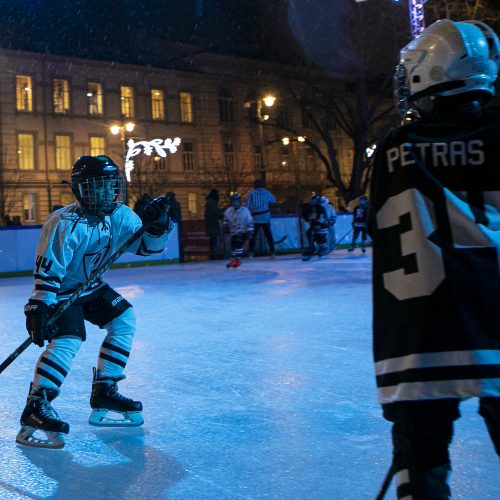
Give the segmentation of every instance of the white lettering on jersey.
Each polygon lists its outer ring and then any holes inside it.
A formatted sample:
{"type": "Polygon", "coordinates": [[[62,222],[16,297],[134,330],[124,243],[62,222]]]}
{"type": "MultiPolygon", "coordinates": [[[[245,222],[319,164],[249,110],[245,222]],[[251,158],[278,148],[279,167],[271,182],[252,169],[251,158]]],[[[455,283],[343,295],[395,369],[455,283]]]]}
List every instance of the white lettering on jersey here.
{"type": "Polygon", "coordinates": [[[389,172],[394,172],[396,167],[404,167],[415,164],[415,160],[412,157],[412,151],[417,152],[420,157],[428,167],[468,166],[473,166],[482,165],[485,161],[484,142],[480,140],[472,140],[470,141],[455,141],[448,143],[441,142],[409,143],[404,143],[386,151],[386,156],[389,172]]]}

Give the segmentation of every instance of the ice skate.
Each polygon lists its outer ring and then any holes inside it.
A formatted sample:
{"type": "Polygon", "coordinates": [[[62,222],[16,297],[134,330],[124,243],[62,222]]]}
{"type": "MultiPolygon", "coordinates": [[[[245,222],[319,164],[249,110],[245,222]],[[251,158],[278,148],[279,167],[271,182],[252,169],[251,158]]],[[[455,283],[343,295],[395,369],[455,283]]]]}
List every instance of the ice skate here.
{"type": "Polygon", "coordinates": [[[226,268],[236,268],[240,266],[240,260],[236,258],[232,258],[228,263],[227,265],[226,263],[226,268]]]}
{"type": "Polygon", "coordinates": [[[20,420],[21,428],[16,437],[16,443],[21,445],[40,448],[59,449],[63,448],[65,444],[63,435],[69,433],[69,425],[65,422],[61,421],[57,413],[52,407],[50,403],[58,394],[56,390],[42,387],[32,393],[28,396],[27,403],[20,420]]]}
{"type": "Polygon", "coordinates": [[[118,392],[117,379],[111,378],[97,378],[95,368],[90,403],[92,410],[89,420],[90,425],[105,427],[133,427],[142,425],[144,422],[142,414],[142,403],[125,397],[118,392]]]}

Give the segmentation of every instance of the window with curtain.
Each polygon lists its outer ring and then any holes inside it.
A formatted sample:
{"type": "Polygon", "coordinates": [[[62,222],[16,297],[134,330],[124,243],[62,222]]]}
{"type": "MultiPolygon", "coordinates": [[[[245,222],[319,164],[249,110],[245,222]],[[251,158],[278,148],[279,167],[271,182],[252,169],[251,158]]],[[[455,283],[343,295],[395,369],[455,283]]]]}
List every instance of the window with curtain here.
{"type": "Polygon", "coordinates": [[[55,164],[57,170],[68,170],[72,168],[71,140],[71,137],[68,135],[55,135],[55,164]]]}
{"type": "Polygon", "coordinates": [[[186,123],[193,123],[193,113],[192,94],[188,92],[180,92],[179,94],[180,110],[180,114],[181,122],[186,123]]]}
{"type": "Polygon", "coordinates": [[[103,113],[103,93],[102,84],[97,82],[89,82],[87,85],[87,94],[88,114],[95,116],[101,116],[103,113]]]}
{"type": "Polygon", "coordinates": [[[121,113],[123,117],[127,118],[131,118],[135,116],[135,104],[134,91],[133,87],[129,86],[120,86],[121,108],[121,113]]]}
{"type": "Polygon", "coordinates": [[[33,112],[33,102],[32,98],[33,94],[32,81],[32,76],[18,75],[16,77],[16,110],[24,112],[33,112]]]}
{"type": "Polygon", "coordinates": [[[92,156],[103,155],[105,154],[105,149],[106,145],[105,142],[105,138],[101,136],[91,136],[90,139],[89,143],[90,149],[90,153],[92,156]]]}
{"type": "Polygon", "coordinates": [[[37,194],[32,192],[33,193],[28,193],[24,194],[23,199],[23,203],[24,221],[30,223],[35,223],[37,220],[37,194]]]}
{"type": "Polygon", "coordinates": [[[165,120],[165,114],[164,91],[161,89],[151,89],[151,112],[153,120],[165,120]]]}
{"type": "Polygon", "coordinates": [[[34,134],[28,133],[17,133],[17,150],[18,166],[20,170],[34,170],[35,166],[34,134]]]}
{"type": "Polygon", "coordinates": [[[60,79],[53,79],[53,104],[55,113],[68,113],[70,109],[70,103],[69,84],[68,80],[60,79]]]}

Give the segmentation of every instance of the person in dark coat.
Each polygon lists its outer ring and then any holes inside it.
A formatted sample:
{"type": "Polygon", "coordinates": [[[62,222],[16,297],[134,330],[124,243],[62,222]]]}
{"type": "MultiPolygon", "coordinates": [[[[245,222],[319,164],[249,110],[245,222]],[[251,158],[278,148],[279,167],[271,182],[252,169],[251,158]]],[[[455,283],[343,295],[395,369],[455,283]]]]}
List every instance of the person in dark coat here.
{"type": "Polygon", "coordinates": [[[206,235],[209,239],[209,251],[210,259],[216,259],[222,257],[221,244],[221,228],[222,212],[219,206],[219,190],[213,188],[206,197],[205,212],[204,216],[205,224],[205,231],[206,235]]]}

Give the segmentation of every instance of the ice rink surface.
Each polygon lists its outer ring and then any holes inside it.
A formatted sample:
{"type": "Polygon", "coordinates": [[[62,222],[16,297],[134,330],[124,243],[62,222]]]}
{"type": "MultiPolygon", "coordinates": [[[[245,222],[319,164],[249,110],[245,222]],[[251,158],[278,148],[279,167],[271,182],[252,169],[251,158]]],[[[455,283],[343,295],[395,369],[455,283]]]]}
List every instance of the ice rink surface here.
{"type": "MultiPolygon", "coordinates": [[[[297,255],[245,260],[238,270],[226,270],[222,261],[108,271],[107,281],[133,303],[138,317],[136,340],[127,369],[128,378],[120,384],[120,392],[143,401],[145,426],[133,429],[102,429],[88,426],[91,380],[102,333],[93,325],[54,406],[71,428],[64,450],[40,450],[15,445],[21,415],[39,348],[32,345],[0,375],[1,431],[0,499],[114,499],[231,500],[248,499],[361,500],[374,498],[390,463],[390,425],[382,419],[376,397],[371,354],[371,319],[370,256],[350,255],[341,250],[324,259],[303,263],[297,255]]],[[[475,500],[500,499],[500,466],[480,417],[476,413],[476,400],[465,401],[451,450],[453,462],[452,488],[455,498],[475,500]]],[[[1,362],[26,338],[23,310],[32,286],[32,278],[0,279],[1,362]]],[[[392,486],[386,498],[395,498],[392,486]]]]}

